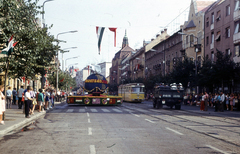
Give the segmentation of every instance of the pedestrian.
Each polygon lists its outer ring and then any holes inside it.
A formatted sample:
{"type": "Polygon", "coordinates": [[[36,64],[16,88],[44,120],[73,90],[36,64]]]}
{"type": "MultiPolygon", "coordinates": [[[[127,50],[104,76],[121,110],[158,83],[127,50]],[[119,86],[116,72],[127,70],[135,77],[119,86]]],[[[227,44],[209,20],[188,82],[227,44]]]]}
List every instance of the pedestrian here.
{"type": "Polygon", "coordinates": [[[207,93],[208,92],[205,92],[204,99],[204,111],[208,111],[208,108],[209,96],[207,93]]]}
{"type": "Polygon", "coordinates": [[[229,94],[227,94],[225,99],[226,101],[226,107],[228,111],[229,109],[229,94]]]}
{"type": "Polygon", "coordinates": [[[57,92],[57,101],[59,102],[60,101],[60,97],[61,93],[59,89],[57,92]]]}
{"type": "Polygon", "coordinates": [[[54,89],[51,94],[51,97],[52,107],[54,107],[55,94],[55,93],[54,89]]]}
{"type": "Polygon", "coordinates": [[[44,99],[43,93],[41,92],[43,92],[42,89],[39,89],[39,93],[37,99],[39,107],[39,110],[37,111],[41,112],[43,110],[41,110],[43,105],[44,99]]]}
{"type": "Polygon", "coordinates": [[[205,97],[203,93],[202,94],[201,93],[202,97],[200,105],[200,111],[204,111],[205,106],[204,105],[204,101],[205,97]]]}
{"type": "Polygon", "coordinates": [[[17,92],[15,87],[12,92],[13,98],[13,104],[16,105],[16,102],[17,92]]]}
{"type": "Polygon", "coordinates": [[[222,91],[221,93],[221,96],[220,107],[219,111],[222,112],[224,112],[224,105],[225,99],[225,95],[222,91]]]}
{"type": "Polygon", "coordinates": [[[3,116],[3,115],[5,111],[5,96],[3,94],[4,89],[4,85],[1,85],[0,88],[0,124],[3,125],[4,125],[3,116]]]}
{"type": "Polygon", "coordinates": [[[221,99],[220,95],[221,94],[217,93],[216,98],[215,111],[213,112],[218,112],[219,110],[221,99]]]}
{"type": "Polygon", "coordinates": [[[233,93],[232,93],[229,98],[229,102],[231,109],[232,112],[233,110],[233,103],[234,97],[233,93]]]}
{"type": "Polygon", "coordinates": [[[22,109],[23,103],[22,99],[23,101],[22,97],[24,92],[23,86],[21,86],[21,87],[18,91],[18,109],[22,109]]]}
{"type": "Polygon", "coordinates": [[[45,92],[45,110],[49,110],[48,105],[49,101],[49,97],[50,95],[48,91],[48,88],[45,92]]]}
{"type": "Polygon", "coordinates": [[[8,87],[8,90],[6,92],[7,100],[6,98],[7,103],[6,104],[7,106],[6,107],[7,109],[11,109],[12,103],[12,92],[11,87],[8,87]]]}
{"type": "Polygon", "coordinates": [[[31,90],[30,91],[30,95],[33,100],[32,101],[30,105],[30,109],[31,109],[30,115],[33,114],[34,114],[35,106],[37,105],[35,92],[34,92],[32,87],[30,88],[31,90]]]}
{"type": "Polygon", "coordinates": [[[25,101],[25,117],[27,118],[31,118],[29,116],[29,112],[30,104],[31,104],[33,99],[32,99],[30,94],[31,88],[29,85],[27,88],[27,92],[26,92],[24,97],[25,101]]]}

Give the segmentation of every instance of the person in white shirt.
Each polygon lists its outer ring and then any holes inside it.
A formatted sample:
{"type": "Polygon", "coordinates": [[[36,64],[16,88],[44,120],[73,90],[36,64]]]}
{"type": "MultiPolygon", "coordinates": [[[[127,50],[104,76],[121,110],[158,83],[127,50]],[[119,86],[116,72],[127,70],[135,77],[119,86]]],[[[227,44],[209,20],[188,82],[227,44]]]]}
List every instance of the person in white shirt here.
{"type": "Polygon", "coordinates": [[[24,91],[23,86],[21,86],[21,87],[18,91],[18,109],[22,109],[23,103],[22,98],[24,91]]]}
{"type": "Polygon", "coordinates": [[[223,112],[224,111],[224,107],[225,95],[222,91],[221,93],[221,99],[219,111],[223,112]]]}
{"type": "Polygon", "coordinates": [[[29,115],[30,106],[32,102],[33,99],[32,99],[30,94],[31,88],[29,85],[27,88],[27,91],[24,96],[25,102],[25,116],[26,118],[30,118],[29,115]]]}
{"type": "Polygon", "coordinates": [[[12,103],[12,92],[11,87],[8,87],[8,90],[6,92],[7,99],[6,99],[7,101],[6,106],[7,104],[6,109],[11,109],[12,103]]]}

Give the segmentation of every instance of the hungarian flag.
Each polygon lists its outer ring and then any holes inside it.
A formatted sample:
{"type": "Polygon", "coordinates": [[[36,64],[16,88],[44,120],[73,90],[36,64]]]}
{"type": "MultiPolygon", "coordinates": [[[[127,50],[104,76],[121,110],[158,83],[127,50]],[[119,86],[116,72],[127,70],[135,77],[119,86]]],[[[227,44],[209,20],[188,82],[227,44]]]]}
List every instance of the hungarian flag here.
{"type": "Polygon", "coordinates": [[[96,30],[96,31],[98,39],[98,47],[99,53],[100,55],[101,47],[101,43],[104,31],[105,27],[98,27],[97,25],[96,30]]]}
{"type": "Polygon", "coordinates": [[[116,47],[116,29],[118,28],[109,28],[110,31],[114,32],[114,47],[116,47]]]}
{"type": "Polygon", "coordinates": [[[64,78],[59,81],[61,82],[65,81],[64,80],[64,78]]]}
{"type": "Polygon", "coordinates": [[[8,41],[7,44],[7,48],[3,49],[1,52],[1,54],[5,54],[10,55],[13,51],[14,45],[15,47],[18,42],[15,42],[14,44],[13,39],[13,34],[8,41]]]}

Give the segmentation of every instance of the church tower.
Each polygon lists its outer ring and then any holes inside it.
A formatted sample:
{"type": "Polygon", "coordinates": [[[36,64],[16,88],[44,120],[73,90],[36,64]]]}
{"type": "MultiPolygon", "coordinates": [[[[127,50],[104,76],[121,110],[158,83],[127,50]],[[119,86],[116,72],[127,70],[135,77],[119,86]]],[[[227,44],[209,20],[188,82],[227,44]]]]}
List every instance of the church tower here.
{"type": "Polygon", "coordinates": [[[127,46],[129,46],[127,34],[126,29],[125,31],[125,35],[123,39],[122,45],[122,49],[127,46]]]}

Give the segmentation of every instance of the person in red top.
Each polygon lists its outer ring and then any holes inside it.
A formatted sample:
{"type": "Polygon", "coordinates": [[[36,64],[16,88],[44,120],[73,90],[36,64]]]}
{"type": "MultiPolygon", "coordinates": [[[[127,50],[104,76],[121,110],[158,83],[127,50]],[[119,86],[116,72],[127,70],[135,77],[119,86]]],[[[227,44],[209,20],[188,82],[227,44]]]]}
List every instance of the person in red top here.
{"type": "Polygon", "coordinates": [[[205,92],[204,103],[205,106],[204,111],[208,111],[208,106],[209,94],[208,96],[207,92],[205,92]]]}

